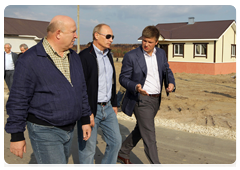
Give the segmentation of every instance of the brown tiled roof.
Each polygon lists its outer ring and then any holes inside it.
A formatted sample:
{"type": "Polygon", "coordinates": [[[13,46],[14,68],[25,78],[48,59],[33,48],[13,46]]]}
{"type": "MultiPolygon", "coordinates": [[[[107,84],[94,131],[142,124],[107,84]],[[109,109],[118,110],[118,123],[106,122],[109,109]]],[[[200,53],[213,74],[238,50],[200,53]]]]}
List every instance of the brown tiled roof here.
{"type": "Polygon", "coordinates": [[[234,21],[235,20],[224,20],[222,21],[214,21],[200,22],[196,22],[193,24],[188,24],[188,22],[180,23],[159,24],[155,26],[159,29],[161,36],[165,39],[218,39],[234,21]]]}
{"type": "Polygon", "coordinates": [[[49,22],[32,20],[20,19],[4,17],[4,34],[9,35],[27,35],[36,36],[39,38],[45,38],[43,37],[47,35],[47,27],[49,24],[49,22]]]}

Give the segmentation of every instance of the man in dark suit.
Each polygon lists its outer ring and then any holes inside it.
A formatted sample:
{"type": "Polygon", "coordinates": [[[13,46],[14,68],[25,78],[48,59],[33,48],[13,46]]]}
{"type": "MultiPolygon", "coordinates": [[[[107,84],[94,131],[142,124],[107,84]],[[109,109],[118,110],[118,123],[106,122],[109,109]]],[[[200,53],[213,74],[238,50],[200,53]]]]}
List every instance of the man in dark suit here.
{"type": "Polygon", "coordinates": [[[6,43],[4,46],[4,51],[5,49],[4,56],[4,80],[5,80],[8,87],[9,91],[11,90],[11,86],[12,86],[14,70],[16,61],[18,57],[19,56],[15,53],[11,52],[11,49],[12,47],[10,43],[6,43]]]}
{"type": "Polygon", "coordinates": [[[166,55],[164,50],[155,47],[158,43],[158,39],[160,35],[158,29],[154,26],[148,26],[143,30],[142,35],[142,45],[139,47],[125,54],[122,65],[121,73],[119,79],[121,85],[127,89],[126,93],[124,97],[122,105],[122,109],[124,113],[130,116],[134,113],[137,120],[135,128],[122,144],[122,146],[119,152],[118,159],[127,164],[131,164],[130,159],[130,152],[136,145],[140,139],[143,139],[144,145],[144,150],[147,157],[152,164],[160,164],[157,151],[155,131],[154,118],[159,108],[161,100],[162,89],[163,83],[168,75],[168,85],[165,84],[166,89],[167,93],[171,92],[175,90],[175,80],[172,72],[168,65],[166,55]]]}

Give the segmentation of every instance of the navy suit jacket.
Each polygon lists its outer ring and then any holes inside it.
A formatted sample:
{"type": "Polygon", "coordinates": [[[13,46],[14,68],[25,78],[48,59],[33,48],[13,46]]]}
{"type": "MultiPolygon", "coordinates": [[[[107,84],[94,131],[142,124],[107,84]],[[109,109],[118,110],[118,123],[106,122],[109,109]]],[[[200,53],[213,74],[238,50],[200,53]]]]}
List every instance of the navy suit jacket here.
{"type": "MultiPolygon", "coordinates": [[[[126,88],[126,93],[123,100],[122,107],[122,111],[126,114],[130,116],[132,115],[135,105],[138,100],[138,96],[139,94],[135,89],[137,84],[141,84],[143,88],[146,79],[147,73],[147,67],[144,56],[142,46],[139,47],[125,54],[122,64],[121,75],[120,73],[119,81],[122,86],[126,88]]],[[[168,79],[169,83],[173,83],[175,87],[175,80],[172,72],[167,61],[166,55],[164,50],[159,48],[156,48],[156,54],[158,67],[160,84],[162,89],[163,84],[166,74],[166,67],[168,71],[168,79]]],[[[159,102],[161,102],[161,94],[159,98],[159,102]]],[[[166,85],[165,86],[167,89],[166,85]]]]}

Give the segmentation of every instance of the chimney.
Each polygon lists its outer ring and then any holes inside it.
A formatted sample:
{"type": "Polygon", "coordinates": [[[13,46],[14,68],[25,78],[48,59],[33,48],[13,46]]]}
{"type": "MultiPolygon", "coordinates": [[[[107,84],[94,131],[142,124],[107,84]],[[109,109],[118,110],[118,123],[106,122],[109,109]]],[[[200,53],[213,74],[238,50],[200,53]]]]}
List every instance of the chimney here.
{"type": "Polygon", "coordinates": [[[194,24],[194,17],[189,17],[188,20],[188,25],[190,25],[194,24]]]}

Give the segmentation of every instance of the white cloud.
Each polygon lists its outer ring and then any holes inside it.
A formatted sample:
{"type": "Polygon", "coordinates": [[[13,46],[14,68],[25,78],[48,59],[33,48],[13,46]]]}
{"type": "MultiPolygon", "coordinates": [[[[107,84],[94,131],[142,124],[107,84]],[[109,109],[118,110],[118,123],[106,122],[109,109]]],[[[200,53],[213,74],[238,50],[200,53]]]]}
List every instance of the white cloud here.
{"type": "Polygon", "coordinates": [[[142,20],[146,20],[154,22],[161,21],[165,21],[169,19],[167,18],[178,18],[184,16],[186,16],[186,22],[188,17],[201,14],[202,15],[206,15],[218,13],[222,6],[210,5],[203,6],[199,5],[187,5],[183,6],[179,5],[122,5],[120,6],[109,6],[106,10],[104,6],[97,6],[98,11],[99,9],[105,9],[105,11],[106,15],[113,16],[117,16],[115,17],[119,20],[137,20],[141,21],[142,20]]]}
{"type": "Polygon", "coordinates": [[[90,27],[95,26],[100,23],[97,19],[89,19],[91,20],[81,19],[80,17],[80,24],[86,26],[86,27],[90,27]]]}
{"type": "Polygon", "coordinates": [[[33,12],[13,12],[12,15],[13,13],[12,17],[17,18],[22,18],[32,20],[38,20],[39,16],[40,15],[36,16],[35,16],[33,12]]]}

